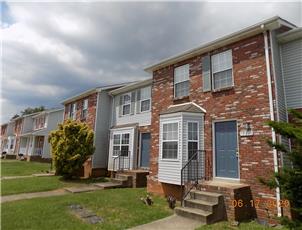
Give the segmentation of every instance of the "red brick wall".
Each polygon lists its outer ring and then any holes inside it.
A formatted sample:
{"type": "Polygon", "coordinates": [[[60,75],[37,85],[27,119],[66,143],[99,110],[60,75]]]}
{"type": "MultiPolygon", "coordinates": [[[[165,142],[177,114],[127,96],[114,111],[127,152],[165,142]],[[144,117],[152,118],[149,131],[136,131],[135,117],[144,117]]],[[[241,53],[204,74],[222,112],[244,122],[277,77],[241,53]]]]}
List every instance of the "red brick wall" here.
{"type": "MultiPolygon", "coordinates": [[[[212,157],[213,153],[212,126],[214,120],[223,119],[237,119],[239,133],[245,122],[250,122],[255,135],[248,137],[238,137],[239,147],[240,181],[251,186],[252,194],[254,199],[267,196],[271,197],[275,197],[275,191],[269,189],[259,183],[257,177],[271,175],[273,171],[273,156],[272,149],[266,144],[266,139],[270,139],[272,134],[270,128],[263,123],[271,118],[270,117],[268,90],[266,71],[263,34],[258,35],[208,53],[211,55],[228,49],[232,49],[233,57],[233,74],[235,87],[219,92],[202,92],[202,69],[201,62],[203,54],[176,64],[165,67],[154,72],[153,77],[154,82],[152,90],[152,118],[151,133],[152,137],[150,167],[150,175],[148,181],[148,192],[164,192],[163,186],[159,186],[157,181],[158,169],[159,139],[159,114],[162,110],[166,110],[168,106],[178,102],[173,101],[173,77],[174,67],[189,63],[190,65],[190,93],[189,100],[196,103],[204,108],[207,112],[205,116],[205,144],[207,167],[206,173],[209,178],[213,178],[213,164],[212,157]]],[[[266,218],[267,214],[265,209],[261,208],[256,211],[259,218],[266,218]]],[[[270,212],[275,213],[276,207],[270,212]]]]}
{"type": "Polygon", "coordinates": [[[19,153],[20,139],[20,135],[22,130],[23,120],[22,118],[17,120],[16,119],[14,127],[15,141],[15,146],[14,153],[17,154],[19,153]]]}
{"type": "Polygon", "coordinates": [[[69,117],[69,109],[71,109],[71,107],[70,105],[75,102],[77,103],[76,116],[76,120],[79,121],[85,122],[87,124],[94,130],[95,127],[97,103],[97,93],[94,93],[84,98],[74,101],[71,103],[66,104],[65,107],[64,120],[67,120],[69,117]],[[82,112],[83,102],[85,99],[88,99],[88,114],[86,119],[83,119],[81,116],[82,112]]]}
{"type": "Polygon", "coordinates": [[[7,132],[7,123],[6,125],[2,125],[1,128],[1,136],[5,136],[7,132]]]}

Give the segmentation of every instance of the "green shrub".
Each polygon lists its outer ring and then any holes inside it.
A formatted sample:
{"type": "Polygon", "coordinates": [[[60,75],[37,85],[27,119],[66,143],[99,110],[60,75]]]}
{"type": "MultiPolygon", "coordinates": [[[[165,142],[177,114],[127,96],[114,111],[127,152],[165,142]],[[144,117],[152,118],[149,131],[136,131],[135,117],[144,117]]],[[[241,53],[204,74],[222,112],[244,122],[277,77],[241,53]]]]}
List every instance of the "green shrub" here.
{"type": "Polygon", "coordinates": [[[66,178],[71,178],[82,166],[85,161],[93,154],[95,149],[93,145],[94,136],[94,132],[89,128],[87,124],[71,120],[66,120],[63,124],[59,124],[57,130],[52,131],[50,135],[48,140],[51,145],[51,149],[53,162],[56,170],[56,175],[61,175],[66,178]]]}

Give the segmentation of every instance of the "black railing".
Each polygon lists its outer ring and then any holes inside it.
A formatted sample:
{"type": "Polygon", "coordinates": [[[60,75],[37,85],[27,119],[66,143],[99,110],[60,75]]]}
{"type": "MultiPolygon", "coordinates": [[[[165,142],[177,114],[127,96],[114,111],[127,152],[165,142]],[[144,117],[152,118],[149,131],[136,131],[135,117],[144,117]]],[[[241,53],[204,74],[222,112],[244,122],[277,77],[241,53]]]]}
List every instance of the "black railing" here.
{"type": "Polygon", "coordinates": [[[113,170],[115,171],[119,171],[130,170],[130,151],[126,151],[120,150],[119,151],[115,151],[115,156],[116,156],[113,161],[113,170]]]}
{"type": "Polygon", "coordinates": [[[198,185],[199,181],[200,180],[205,178],[205,151],[203,150],[198,150],[192,155],[191,155],[187,163],[182,167],[181,172],[181,188],[182,186],[181,195],[181,204],[183,207],[183,203],[186,198],[192,189],[198,185]]]}

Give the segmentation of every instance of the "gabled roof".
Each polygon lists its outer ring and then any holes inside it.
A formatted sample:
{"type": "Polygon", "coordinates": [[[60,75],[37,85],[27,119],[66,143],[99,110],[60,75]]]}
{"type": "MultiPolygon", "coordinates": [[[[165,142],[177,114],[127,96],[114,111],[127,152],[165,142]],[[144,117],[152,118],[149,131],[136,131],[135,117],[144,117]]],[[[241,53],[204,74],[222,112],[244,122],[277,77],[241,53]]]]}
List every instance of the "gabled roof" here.
{"type": "Polygon", "coordinates": [[[105,90],[109,90],[121,87],[130,83],[120,83],[122,84],[108,85],[109,86],[96,87],[80,93],[71,97],[68,98],[60,102],[60,103],[64,105],[68,103],[72,102],[85,97],[90,95],[94,93],[100,92],[105,90]]]}
{"type": "Polygon", "coordinates": [[[160,113],[160,115],[176,113],[182,112],[195,113],[206,113],[206,110],[201,107],[195,103],[193,102],[188,102],[190,103],[185,103],[177,105],[172,105],[168,107],[169,108],[165,110],[160,113]]]}
{"type": "Polygon", "coordinates": [[[160,61],[159,62],[149,66],[144,69],[145,71],[150,73],[154,71],[167,66],[187,59],[213,50],[227,45],[235,42],[252,36],[258,34],[267,30],[271,30],[279,28],[282,26],[286,26],[290,28],[296,28],[295,25],[277,16],[270,18],[248,27],[215,40],[204,44],[200,46],[186,51],[179,54],[160,61]]]}
{"type": "Polygon", "coordinates": [[[128,84],[120,88],[110,91],[109,94],[113,95],[117,95],[123,93],[128,92],[132,90],[148,86],[152,84],[153,79],[151,78],[148,79],[139,81],[137,81],[133,83],[128,84]]]}

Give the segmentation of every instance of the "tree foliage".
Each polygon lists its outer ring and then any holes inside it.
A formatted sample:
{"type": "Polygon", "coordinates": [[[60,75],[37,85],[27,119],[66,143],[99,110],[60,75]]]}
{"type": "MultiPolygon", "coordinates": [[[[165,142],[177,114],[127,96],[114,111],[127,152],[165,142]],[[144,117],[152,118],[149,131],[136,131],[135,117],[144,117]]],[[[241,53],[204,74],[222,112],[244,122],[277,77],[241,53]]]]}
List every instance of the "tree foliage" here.
{"type": "Polygon", "coordinates": [[[95,149],[93,145],[94,133],[88,126],[87,124],[71,120],[66,120],[63,124],[59,124],[57,130],[52,131],[50,135],[48,140],[51,145],[52,158],[56,169],[56,174],[61,175],[66,178],[71,178],[83,165],[86,160],[93,154],[95,149]]]}
{"type": "Polygon", "coordinates": [[[286,166],[286,165],[268,181],[260,180],[265,184],[272,188],[280,187],[282,198],[290,200],[293,220],[289,220],[288,218],[282,218],[282,223],[286,225],[292,229],[302,229],[302,114],[294,110],[290,110],[289,112],[292,117],[292,123],[269,121],[268,125],[274,129],[277,134],[281,134],[282,136],[291,139],[292,149],[287,148],[284,144],[280,143],[273,143],[270,141],[268,141],[269,145],[281,152],[289,158],[290,164],[286,166]]]}
{"type": "Polygon", "coordinates": [[[33,108],[29,107],[22,111],[21,112],[22,115],[26,115],[35,113],[40,112],[45,110],[45,107],[43,106],[38,106],[40,107],[35,107],[33,108]]]}

